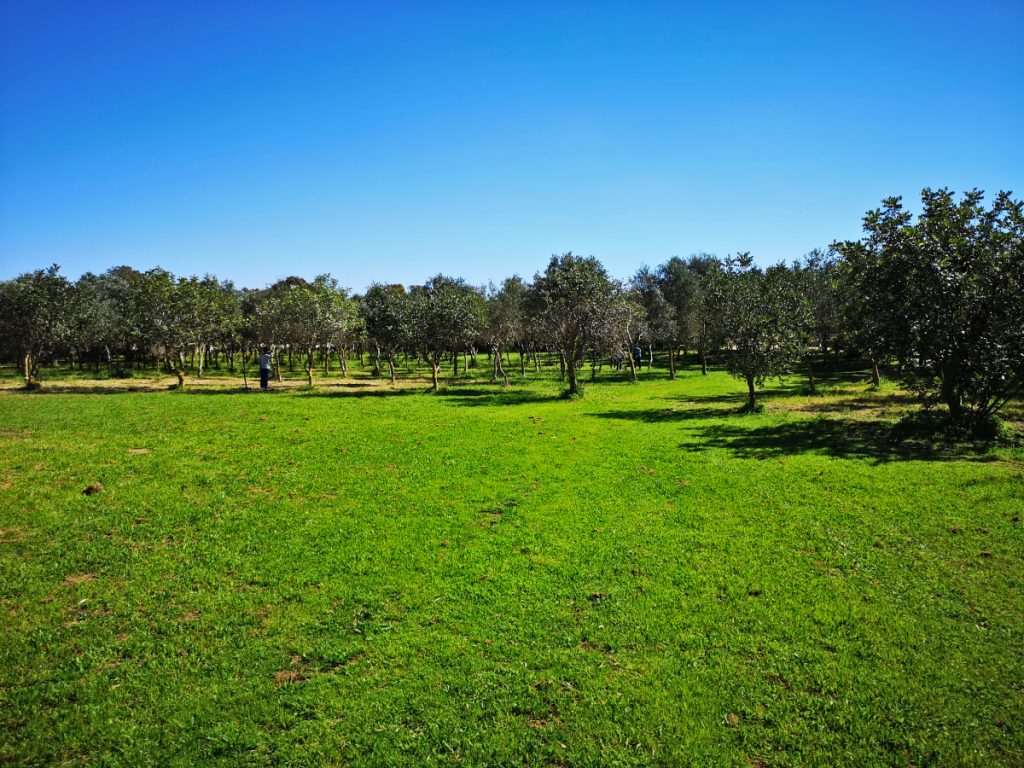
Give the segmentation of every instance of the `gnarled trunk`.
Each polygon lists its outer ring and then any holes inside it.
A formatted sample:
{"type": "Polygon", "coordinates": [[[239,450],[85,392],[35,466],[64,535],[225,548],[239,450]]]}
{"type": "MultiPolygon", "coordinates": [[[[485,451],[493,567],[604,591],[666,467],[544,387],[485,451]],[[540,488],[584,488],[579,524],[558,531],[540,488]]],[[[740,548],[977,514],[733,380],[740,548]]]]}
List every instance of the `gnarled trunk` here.
{"type": "Polygon", "coordinates": [[[509,387],[509,379],[502,362],[501,352],[499,350],[495,357],[498,374],[502,377],[504,387],[509,387]]]}
{"type": "Polygon", "coordinates": [[[560,360],[562,361],[563,371],[568,378],[569,384],[568,392],[572,395],[578,393],[578,384],[575,360],[567,360],[564,355],[560,355],[560,360]]]}

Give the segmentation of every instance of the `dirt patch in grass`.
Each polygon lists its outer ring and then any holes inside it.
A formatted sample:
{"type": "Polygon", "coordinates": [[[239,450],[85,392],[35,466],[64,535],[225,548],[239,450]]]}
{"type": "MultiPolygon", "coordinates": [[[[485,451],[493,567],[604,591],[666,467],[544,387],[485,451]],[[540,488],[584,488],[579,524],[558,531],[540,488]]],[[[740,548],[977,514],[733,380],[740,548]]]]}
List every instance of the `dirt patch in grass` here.
{"type": "Polygon", "coordinates": [[[279,687],[295,683],[302,682],[306,678],[297,670],[293,670],[292,669],[279,671],[274,674],[275,683],[279,687]]]}
{"type": "Polygon", "coordinates": [[[0,529],[0,544],[5,543],[13,543],[23,541],[27,538],[27,534],[22,529],[16,528],[11,528],[7,529],[0,529]]]}
{"type": "Polygon", "coordinates": [[[62,582],[63,585],[68,586],[75,586],[95,580],[97,576],[91,573],[83,573],[67,576],[62,582]]]}
{"type": "Polygon", "coordinates": [[[889,394],[881,395],[869,392],[857,394],[826,394],[814,396],[792,397],[765,400],[766,407],[769,412],[788,412],[818,414],[842,414],[845,418],[871,420],[896,418],[916,405],[915,399],[910,393],[899,391],[889,394]]]}

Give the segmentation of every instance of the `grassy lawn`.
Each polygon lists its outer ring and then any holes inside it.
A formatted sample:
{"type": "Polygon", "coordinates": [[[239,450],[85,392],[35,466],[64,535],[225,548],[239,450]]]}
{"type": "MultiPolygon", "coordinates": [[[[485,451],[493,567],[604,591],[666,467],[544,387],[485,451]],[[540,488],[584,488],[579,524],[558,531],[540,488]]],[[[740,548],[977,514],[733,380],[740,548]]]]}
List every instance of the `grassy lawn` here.
{"type": "Polygon", "coordinates": [[[736,415],[745,386],[720,372],[704,378],[691,368],[669,383],[660,370],[637,384],[598,382],[578,401],[557,400],[560,383],[544,376],[506,391],[470,378],[428,395],[420,384],[394,389],[366,378],[332,379],[317,391],[281,387],[269,394],[241,394],[216,379],[189,392],[117,392],[138,380],[31,394],[0,390],[0,763],[65,765],[717,765],[1024,765],[1024,456],[1020,448],[951,452],[885,443],[886,428],[908,404],[892,386],[874,394],[857,381],[827,382],[821,397],[800,396],[797,380],[771,391],[763,414],[736,415]]]}

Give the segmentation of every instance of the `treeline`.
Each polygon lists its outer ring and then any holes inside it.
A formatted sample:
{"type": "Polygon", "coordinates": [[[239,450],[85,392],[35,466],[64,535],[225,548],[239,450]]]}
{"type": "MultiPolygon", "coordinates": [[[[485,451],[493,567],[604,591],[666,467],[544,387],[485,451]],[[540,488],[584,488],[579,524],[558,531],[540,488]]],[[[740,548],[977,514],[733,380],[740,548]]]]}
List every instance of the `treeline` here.
{"type": "Polygon", "coordinates": [[[281,356],[299,357],[312,386],[316,370],[329,371],[334,359],[344,372],[351,354],[370,355],[376,373],[396,379],[396,358],[403,356],[427,363],[436,389],[441,365],[475,362],[479,352],[488,353],[494,381],[508,382],[513,352],[522,377],[546,355],[557,356],[569,393],[579,392],[579,370],[609,362],[635,378],[638,361],[653,361],[655,349],[667,352],[668,376],[674,378],[678,355],[693,349],[706,374],[709,356],[718,354],[729,371],[747,383],[750,409],[756,406],[756,390],[769,377],[802,369],[811,393],[815,388],[815,360],[826,362],[838,355],[863,355],[877,385],[879,365],[893,365],[904,381],[930,401],[944,403],[953,416],[994,414],[1024,386],[1024,219],[1021,202],[1001,192],[988,208],[978,190],[956,198],[949,190],[923,190],[917,220],[893,197],[865,216],[862,239],[837,243],[790,263],[760,269],[746,252],[724,259],[707,254],[671,259],[654,269],[643,267],[628,282],[612,279],[597,259],[568,253],[555,257],[529,283],[517,276],[479,288],[441,274],[415,286],[372,284],[363,295],[352,295],[327,274],[308,281],[294,276],[261,290],[240,288],[214,277],[177,277],[161,268],[143,272],[124,266],[69,282],[55,266],[0,283],[0,356],[19,365],[27,387],[38,386],[39,366],[58,361],[117,370],[160,365],[183,383],[187,371],[201,377],[207,364],[247,370],[260,347],[272,352],[280,371],[281,356]]]}

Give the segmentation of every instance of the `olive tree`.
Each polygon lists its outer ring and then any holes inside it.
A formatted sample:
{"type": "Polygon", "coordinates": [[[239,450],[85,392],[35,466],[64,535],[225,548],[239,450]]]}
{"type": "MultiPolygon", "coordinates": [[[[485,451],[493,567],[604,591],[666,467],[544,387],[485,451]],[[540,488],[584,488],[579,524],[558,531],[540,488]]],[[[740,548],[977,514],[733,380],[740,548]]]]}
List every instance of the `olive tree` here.
{"type": "Polygon", "coordinates": [[[562,357],[569,383],[568,394],[574,395],[579,392],[577,367],[584,358],[588,348],[601,337],[610,303],[616,292],[616,287],[599,261],[593,257],[582,257],[569,252],[559,256],[552,256],[547,269],[535,276],[533,286],[541,302],[539,321],[545,337],[562,357]]]}
{"type": "Polygon", "coordinates": [[[630,295],[643,309],[644,322],[642,326],[643,333],[638,333],[635,341],[639,343],[642,337],[646,338],[650,359],[653,360],[653,348],[655,344],[665,344],[669,350],[669,379],[675,379],[675,357],[679,344],[679,329],[676,319],[676,309],[666,297],[657,273],[650,270],[647,266],[642,266],[631,280],[630,295]]]}
{"type": "Polygon", "coordinates": [[[1009,192],[1000,192],[987,209],[982,191],[968,191],[958,201],[949,189],[924,189],[921,195],[921,212],[915,223],[899,197],[885,199],[881,208],[868,212],[864,219],[865,236],[861,240],[837,243],[852,296],[863,307],[862,337],[872,336],[879,351],[899,358],[906,381],[928,399],[944,403],[952,417],[992,415],[1024,389],[1024,203],[1012,199],[1009,192]]]}
{"type": "Polygon", "coordinates": [[[366,335],[375,350],[375,372],[379,372],[379,361],[382,357],[386,362],[391,383],[395,384],[396,378],[394,361],[398,351],[409,345],[413,337],[412,320],[412,306],[409,296],[402,285],[374,283],[367,290],[360,303],[359,311],[365,325],[366,335]]]}
{"type": "Polygon", "coordinates": [[[18,357],[25,385],[28,389],[38,386],[38,368],[41,358],[54,354],[66,344],[71,332],[70,324],[72,316],[73,286],[60,272],[60,267],[54,264],[49,268],[28,273],[0,284],[0,328],[6,348],[18,357]]]}
{"type": "Polygon", "coordinates": [[[842,307],[837,260],[834,255],[819,249],[815,249],[793,264],[792,272],[801,300],[801,314],[799,327],[803,334],[804,361],[808,379],[808,390],[812,395],[817,393],[814,368],[814,357],[816,352],[820,352],[826,362],[835,337],[842,323],[842,307]]]}
{"type": "Polygon", "coordinates": [[[337,281],[327,273],[316,277],[312,283],[291,285],[274,296],[273,316],[281,325],[280,336],[292,349],[301,353],[308,386],[312,386],[316,350],[328,346],[356,322],[356,309],[348,300],[347,291],[339,286],[337,281]]]}
{"type": "Polygon", "coordinates": [[[801,297],[792,273],[782,264],[763,270],[754,265],[748,253],[740,253],[737,257],[726,260],[724,272],[716,283],[714,292],[720,306],[721,330],[726,343],[731,349],[726,366],[730,373],[746,382],[748,390],[747,411],[756,408],[756,387],[762,385],[767,378],[783,374],[799,360],[801,349],[801,297]]]}
{"type": "Polygon", "coordinates": [[[413,336],[412,343],[424,360],[431,366],[432,388],[438,390],[440,364],[445,355],[450,352],[455,355],[467,343],[478,335],[483,323],[482,311],[483,301],[479,293],[462,280],[437,274],[422,285],[412,287],[410,295],[413,336]]]}
{"type": "MultiPolygon", "coordinates": [[[[487,320],[483,333],[492,354],[492,381],[496,381],[498,376],[502,377],[504,386],[508,386],[509,378],[502,361],[502,357],[512,345],[521,345],[525,333],[526,323],[526,301],[528,288],[520,277],[514,276],[505,280],[500,288],[490,285],[487,296],[487,320]]],[[[522,351],[520,348],[520,366],[521,374],[525,374],[522,351]]]]}

